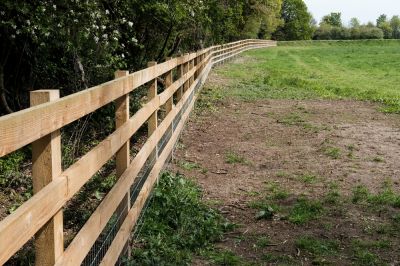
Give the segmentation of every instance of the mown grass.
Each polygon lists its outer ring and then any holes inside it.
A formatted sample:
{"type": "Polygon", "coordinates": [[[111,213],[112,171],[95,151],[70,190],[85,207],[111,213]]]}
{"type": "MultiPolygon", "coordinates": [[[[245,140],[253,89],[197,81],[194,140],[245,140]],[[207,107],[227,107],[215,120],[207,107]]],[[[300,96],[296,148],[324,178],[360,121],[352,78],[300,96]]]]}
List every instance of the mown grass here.
{"type": "Polygon", "coordinates": [[[231,80],[226,85],[230,88],[224,91],[226,95],[238,97],[248,100],[256,100],[261,98],[278,99],[314,99],[318,98],[333,99],[352,99],[374,101],[384,104],[383,111],[400,113],[400,76],[398,72],[400,65],[400,41],[358,41],[348,42],[299,42],[287,44],[274,48],[249,51],[243,55],[248,59],[245,63],[241,62],[229,64],[216,70],[221,75],[231,80]]]}

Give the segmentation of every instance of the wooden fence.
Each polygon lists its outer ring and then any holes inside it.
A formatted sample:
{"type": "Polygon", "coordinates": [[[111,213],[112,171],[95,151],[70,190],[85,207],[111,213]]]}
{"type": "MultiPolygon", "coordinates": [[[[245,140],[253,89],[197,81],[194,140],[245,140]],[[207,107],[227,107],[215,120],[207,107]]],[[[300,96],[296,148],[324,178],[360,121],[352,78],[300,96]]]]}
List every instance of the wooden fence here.
{"type": "Polygon", "coordinates": [[[197,95],[197,91],[205,81],[213,65],[221,63],[248,49],[275,46],[276,42],[263,40],[244,40],[223,45],[215,46],[160,63],[150,62],[148,68],[137,72],[117,71],[114,80],[60,99],[58,90],[41,90],[31,92],[31,108],[6,116],[0,117],[0,158],[27,145],[32,143],[32,172],[34,196],[0,222],[0,264],[4,264],[30,240],[34,238],[36,258],[36,265],[79,265],[83,263],[112,217],[117,213],[120,220],[117,229],[106,250],[96,258],[99,265],[114,265],[118,260],[128,241],[135,224],[159,174],[172,151],[186,120],[192,109],[197,95]],[[61,142],[60,129],[68,124],[93,112],[111,102],[115,102],[115,110],[116,130],[66,170],[61,169],[61,142]],[[119,179],[69,245],[64,249],[62,207],[116,154],[116,172],[119,179]],[[129,112],[129,93],[148,83],[148,101],[131,118],[129,112]],[[131,138],[146,122],[148,126],[148,137],[144,145],[131,161],[129,149],[131,138]],[[132,198],[130,187],[136,182],[140,172],[153,155],[155,160],[140,187],[140,191],[132,198]],[[157,94],[157,81],[161,76],[164,80],[165,89],[161,94],[157,94]],[[162,121],[156,115],[162,106],[166,114],[162,121]]]}

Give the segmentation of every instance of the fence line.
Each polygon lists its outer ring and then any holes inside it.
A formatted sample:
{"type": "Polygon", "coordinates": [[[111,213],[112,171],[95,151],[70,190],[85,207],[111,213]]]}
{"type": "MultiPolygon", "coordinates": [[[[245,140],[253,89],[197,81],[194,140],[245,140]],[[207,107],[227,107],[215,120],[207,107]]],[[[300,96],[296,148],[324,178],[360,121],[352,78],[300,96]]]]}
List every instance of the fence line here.
{"type": "Polygon", "coordinates": [[[160,63],[150,62],[148,68],[132,73],[125,71],[116,71],[116,79],[81,92],[58,99],[56,91],[46,91],[32,92],[31,97],[33,107],[10,115],[0,117],[0,158],[33,142],[33,166],[34,196],[0,222],[0,264],[3,264],[35,235],[36,265],[78,265],[88,260],[87,256],[100,236],[114,216],[120,218],[114,224],[118,230],[102,256],[96,256],[96,261],[91,261],[89,265],[114,265],[127,246],[128,240],[161,170],[171,153],[182,129],[194,105],[198,90],[204,83],[212,67],[225,61],[246,50],[264,47],[276,46],[276,42],[264,40],[244,40],[223,45],[215,46],[160,63]],[[114,101],[116,105],[116,130],[66,170],[61,173],[61,148],[59,144],[59,130],[68,124],[114,101]],[[66,249],[64,251],[62,208],[90,179],[90,178],[116,154],[117,182],[103,200],[66,249]],[[129,117],[129,93],[150,82],[148,94],[149,101],[131,117],[129,117]],[[129,154],[129,140],[147,121],[148,127],[148,139],[131,162],[129,154]],[[159,77],[164,77],[166,90],[157,95],[157,85],[159,77]],[[162,107],[166,115],[161,122],[156,115],[162,107]],[[134,197],[131,193],[132,187],[139,185],[140,192],[134,197]],[[139,180],[139,175],[144,168],[150,168],[139,180]],[[178,78],[174,80],[173,73],[176,69],[178,78]],[[148,166],[149,160],[154,162],[148,166]]]}

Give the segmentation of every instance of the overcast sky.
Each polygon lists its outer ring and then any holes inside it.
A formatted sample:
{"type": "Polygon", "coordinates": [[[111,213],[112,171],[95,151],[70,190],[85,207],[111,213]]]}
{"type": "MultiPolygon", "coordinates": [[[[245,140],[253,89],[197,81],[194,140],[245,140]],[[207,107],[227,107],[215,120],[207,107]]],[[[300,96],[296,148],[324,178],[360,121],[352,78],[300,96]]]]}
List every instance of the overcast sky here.
{"type": "Polygon", "coordinates": [[[389,18],[394,15],[400,15],[400,0],[304,0],[315,19],[319,22],[323,16],[332,12],[341,12],[342,14],[343,23],[347,25],[351,18],[355,17],[359,18],[362,23],[366,23],[372,21],[375,23],[380,14],[387,14],[389,18]]]}

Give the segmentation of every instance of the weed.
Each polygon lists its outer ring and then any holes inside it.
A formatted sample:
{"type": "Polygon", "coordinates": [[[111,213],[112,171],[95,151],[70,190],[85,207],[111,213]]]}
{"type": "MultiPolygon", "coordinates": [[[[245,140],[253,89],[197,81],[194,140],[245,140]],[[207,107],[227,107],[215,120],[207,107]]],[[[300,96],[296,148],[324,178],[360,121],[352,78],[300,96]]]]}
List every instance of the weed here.
{"type": "Polygon", "coordinates": [[[242,164],[246,164],[247,162],[245,158],[232,151],[230,151],[226,153],[225,158],[226,163],[231,164],[237,164],[235,163],[242,164]]]}
{"type": "Polygon", "coordinates": [[[305,121],[299,114],[295,113],[290,113],[290,114],[284,117],[283,119],[279,120],[278,119],[278,123],[282,123],[282,124],[291,126],[294,125],[302,125],[305,121]]]}
{"type": "Polygon", "coordinates": [[[354,252],[355,263],[358,265],[363,266],[367,266],[371,265],[371,266],[380,264],[379,263],[379,259],[376,254],[373,253],[365,249],[356,249],[354,252]]]}
{"type": "Polygon", "coordinates": [[[289,197],[289,193],[285,190],[281,188],[275,183],[272,183],[268,185],[267,188],[272,193],[268,198],[275,200],[283,200],[288,198],[289,197]]]}
{"type": "Polygon", "coordinates": [[[143,226],[137,242],[133,251],[132,264],[139,265],[158,265],[162,264],[175,265],[184,265],[189,264],[193,253],[200,249],[208,247],[213,242],[220,239],[225,229],[229,227],[229,223],[225,222],[222,216],[201,201],[201,191],[197,185],[181,176],[176,176],[169,173],[164,173],[161,177],[158,185],[152,194],[152,199],[143,221],[143,226]]]}
{"type": "Polygon", "coordinates": [[[368,188],[363,185],[358,185],[358,186],[354,188],[352,192],[353,192],[352,201],[354,203],[358,203],[367,199],[370,194],[368,188]]]}
{"type": "Polygon", "coordinates": [[[324,202],[330,204],[335,204],[339,203],[340,199],[340,195],[341,196],[338,190],[332,189],[325,195],[324,202]]]}
{"type": "Polygon", "coordinates": [[[386,240],[370,241],[365,241],[358,239],[353,241],[352,242],[352,246],[358,248],[364,248],[364,249],[368,248],[387,249],[391,247],[391,245],[390,241],[386,240]]]}
{"type": "Polygon", "coordinates": [[[323,240],[319,239],[309,236],[304,236],[298,239],[297,239],[295,243],[297,248],[304,250],[308,252],[313,255],[329,255],[333,254],[337,252],[339,248],[339,242],[335,240],[323,240]]]}
{"type": "Polygon", "coordinates": [[[185,161],[181,161],[177,164],[181,167],[186,170],[201,169],[201,167],[198,163],[194,162],[185,161]]]}
{"type": "Polygon", "coordinates": [[[299,176],[297,176],[297,178],[298,180],[308,184],[315,183],[317,181],[318,177],[316,175],[310,174],[303,174],[299,176]]]}
{"type": "Polygon", "coordinates": [[[299,198],[296,203],[291,210],[288,217],[289,221],[295,224],[301,225],[306,223],[311,220],[316,218],[322,213],[323,209],[322,205],[319,201],[307,199],[308,198],[299,198]]]}
{"type": "Polygon", "coordinates": [[[270,238],[266,236],[261,236],[263,237],[260,237],[257,239],[256,246],[262,248],[267,247],[271,242],[270,238]]]}
{"type": "Polygon", "coordinates": [[[325,154],[326,155],[332,158],[333,159],[339,159],[341,156],[341,152],[340,148],[334,147],[327,147],[324,152],[325,154]]]}
{"type": "Polygon", "coordinates": [[[213,264],[227,266],[244,265],[244,263],[243,259],[232,252],[233,251],[227,250],[213,250],[215,251],[210,251],[202,254],[202,255],[210,260],[213,264]]]}

